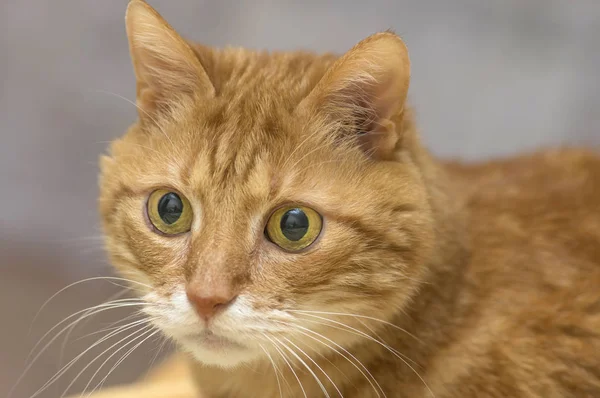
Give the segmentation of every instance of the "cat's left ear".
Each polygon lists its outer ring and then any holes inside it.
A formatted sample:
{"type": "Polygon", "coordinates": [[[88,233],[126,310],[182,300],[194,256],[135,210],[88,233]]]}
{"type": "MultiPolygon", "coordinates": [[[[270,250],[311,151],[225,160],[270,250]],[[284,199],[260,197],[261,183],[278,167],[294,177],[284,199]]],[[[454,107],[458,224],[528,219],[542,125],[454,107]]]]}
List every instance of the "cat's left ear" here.
{"type": "Polygon", "coordinates": [[[410,77],[410,62],[407,49],[403,41],[394,33],[386,32],[372,35],[359,43],[334,63],[308,96],[298,106],[297,111],[321,115],[324,119],[346,134],[355,134],[366,153],[375,158],[386,159],[392,156],[399,138],[395,124],[401,121],[402,113],[408,92],[410,77]]]}
{"type": "Polygon", "coordinates": [[[215,89],[199,59],[188,44],[158,13],[143,0],[131,0],[128,6],[126,14],[126,25],[131,55],[137,82],[137,104],[140,110],[139,114],[142,121],[146,119],[153,121],[159,112],[167,110],[176,101],[186,97],[211,97],[215,95],[215,89]]]}

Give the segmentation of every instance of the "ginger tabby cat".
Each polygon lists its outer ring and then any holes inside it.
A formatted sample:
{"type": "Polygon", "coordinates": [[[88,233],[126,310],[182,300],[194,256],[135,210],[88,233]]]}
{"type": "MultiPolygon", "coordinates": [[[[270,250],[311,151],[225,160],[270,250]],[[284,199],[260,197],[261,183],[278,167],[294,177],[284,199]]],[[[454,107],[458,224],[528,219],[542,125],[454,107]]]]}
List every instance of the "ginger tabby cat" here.
{"type": "Polygon", "coordinates": [[[303,52],[266,53],[233,48],[213,49],[184,41],[150,6],[140,0],[131,0],[125,19],[137,84],[138,120],[102,160],[100,209],[112,262],[146,302],[145,310],[154,326],[178,343],[182,352],[144,383],[97,393],[96,398],[343,397],[347,398],[600,397],[600,155],[589,150],[559,149],[479,165],[437,161],[421,146],[411,111],[406,101],[411,71],[407,49],[395,33],[385,32],[368,37],[341,57],[303,52]]]}

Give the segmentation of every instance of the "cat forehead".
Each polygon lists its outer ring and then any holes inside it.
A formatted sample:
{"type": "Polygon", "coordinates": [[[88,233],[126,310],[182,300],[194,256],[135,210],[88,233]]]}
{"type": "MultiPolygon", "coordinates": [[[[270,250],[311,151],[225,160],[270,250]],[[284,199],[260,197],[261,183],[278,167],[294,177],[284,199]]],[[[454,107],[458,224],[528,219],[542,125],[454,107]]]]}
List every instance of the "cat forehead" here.
{"type": "Polygon", "coordinates": [[[306,156],[307,160],[317,158],[322,151],[315,151],[316,147],[325,147],[323,141],[326,135],[319,123],[314,123],[306,117],[296,115],[276,98],[249,95],[233,99],[224,97],[198,103],[195,109],[180,114],[177,120],[156,129],[151,136],[161,151],[174,151],[178,153],[186,152],[187,157],[193,161],[199,156],[209,170],[215,172],[219,170],[226,171],[231,175],[234,170],[236,174],[249,175],[243,167],[255,167],[262,163],[283,164],[290,162],[295,158],[306,156]],[[176,142],[175,147],[169,142],[176,142]]]}
{"type": "Polygon", "coordinates": [[[194,153],[208,150],[222,156],[214,156],[212,161],[216,163],[232,160],[223,152],[228,151],[238,159],[238,151],[246,152],[246,158],[253,159],[260,153],[261,157],[281,158],[289,154],[298,142],[306,140],[303,146],[308,149],[313,141],[318,143],[321,137],[315,135],[308,137],[313,131],[305,117],[293,114],[298,105],[312,90],[336,57],[332,55],[297,52],[293,53],[261,52],[235,48],[213,49],[194,47],[196,54],[201,61],[215,87],[215,96],[205,97],[201,91],[192,99],[186,99],[176,95],[169,105],[175,110],[169,117],[158,119],[158,126],[151,127],[154,131],[151,135],[152,147],[160,147],[160,152],[175,150],[169,141],[176,142],[176,151],[194,153]]]}
{"type": "Polygon", "coordinates": [[[174,186],[202,187],[221,194],[226,190],[245,192],[262,196],[271,191],[276,183],[310,160],[319,158],[313,140],[308,139],[309,131],[288,112],[274,105],[253,107],[249,101],[238,104],[227,104],[225,100],[215,99],[209,104],[199,104],[197,109],[179,115],[177,119],[152,127],[150,131],[135,130],[123,143],[117,145],[117,159],[145,172],[144,180],[149,180],[151,185],[160,184],[160,180],[173,182],[174,186]],[[132,152],[137,156],[130,156],[132,152]]]}
{"type": "Polygon", "coordinates": [[[223,98],[217,98],[179,113],[176,118],[162,120],[160,124],[145,127],[137,126],[133,127],[123,140],[117,140],[111,147],[111,155],[120,166],[110,169],[134,187],[144,190],[154,186],[191,187],[203,187],[203,195],[210,193],[221,194],[227,192],[263,197],[275,189],[280,181],[295,181],[297,185],[314,177],[317,170],[309,165],[329,161],[335,150],[320,140],[321,132],[270,101],[259,104],[248,101],[229,103],[223,98]]]}
{"type": "Polygon", "coordinates": [[[278,107],[287,106],[293,106],[309,93],[322,77],[326,71],[338,57],[332,54],[319,54],[301,51],[289,52],[279,52],[255,51],[243,48],[227,48],[219,49],[193,46],[196,55],[201,62],[209,77],[216,91],[216,95],[225,98],[234,103],[240,100],[251,99],[260,102],[276,102],[278,107]]]}
{"type": "Polygon", "coordinates": [[[274,181],[308,179],[317,170],[307,166],[331,160],[335,148],[325,144],[326,130],[320,123],[311,121],[308,117],[295,114],[296,107],[313,89],[335,57],[293,53],[269,54],[230,49],[221,51],[211,50],[211,62],[205,62],[207,71],[217,90],[213,97],[205,98],[200,93],[192,99],[174,98],[173,113],[156,119],[157,123],[136,126],[124,141],[118,144],[120,151],[113,147],[113,156],[120,152],[125,154],[121,162],[143,164],[144,174],[155,174],[154,178],[143,177],[156,185],[161,180],[177,181],[183,185],[213,186],[215,192],[227,186],[241,188],[249,185],[255,188],[260,185],[263,192],[272,188],[274,181]],[[129,155],[135,151],[135,158],[129,155]]]}

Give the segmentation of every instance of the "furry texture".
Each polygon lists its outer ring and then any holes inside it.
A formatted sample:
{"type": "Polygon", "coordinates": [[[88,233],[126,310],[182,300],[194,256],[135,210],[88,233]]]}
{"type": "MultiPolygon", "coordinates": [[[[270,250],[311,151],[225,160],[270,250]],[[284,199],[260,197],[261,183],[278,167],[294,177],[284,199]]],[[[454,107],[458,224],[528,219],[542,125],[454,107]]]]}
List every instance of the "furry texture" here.
{"type": "Polygon", "coordinates": [[[352,397],[600,397],[600,156],[584,150],[551,150],[513,159],[474,165],[438,162],[420,145],[410,110],[405,104],[410,76],[409,56],[402,41],[390,31],[369,37],[341,57],[308,53],[261,53],[238,49],[212,49],[187,43],[145,2],[134,0],[129,5],[126,21],[138,87],[139,119],[102,160],[100,207],[112,262],[123,275],[147,286],[138,289],[156,326],[179,343],[185,353],[175,363],[189,362],[191,370],[122,390],[104,392],[102,397],[173,397],[180,385],[182,398],[195,395],[188,382],[193,381],[205,398],[335,396],[352,397]],[[284,252],[264,238],[265,222],[274,209],[288,202],[309,205],[324,217],[324,228],[317,242],[300,253],[284,252]],[[172,189],[186,196],[194,210],[191,232],[170,238],[153,232],[144,213],[147,196],[158,187],[172,189]],[[185,296],[186,289],[209,290],[224,286],[238,298],[208,323],[197,316],[185,296]]]}

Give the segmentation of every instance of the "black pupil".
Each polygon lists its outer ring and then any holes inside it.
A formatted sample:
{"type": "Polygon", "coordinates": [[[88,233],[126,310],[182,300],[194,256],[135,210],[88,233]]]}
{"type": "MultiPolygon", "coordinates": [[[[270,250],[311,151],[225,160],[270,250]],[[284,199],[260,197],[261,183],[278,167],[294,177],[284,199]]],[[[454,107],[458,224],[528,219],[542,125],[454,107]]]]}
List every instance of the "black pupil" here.
{"type": "Polygon", "coordinates": [[[282,217],[280,223],[280,227],[282,232],[285,237],[291,241],[297,241],[304,237],[308,230],[309,225],[309,221],[307,216],[302,210],[298,208],[294,208],[287,211],[282,217]]]}
{"type": "Polygon", "coordinates": [[[158,203],[158,213],[161,218],[165,223],[169,225],[175,223],[181,216],[183,209],[183,203],[180,198],[176,193],[170,192],[161,197],[158,203]]]}

